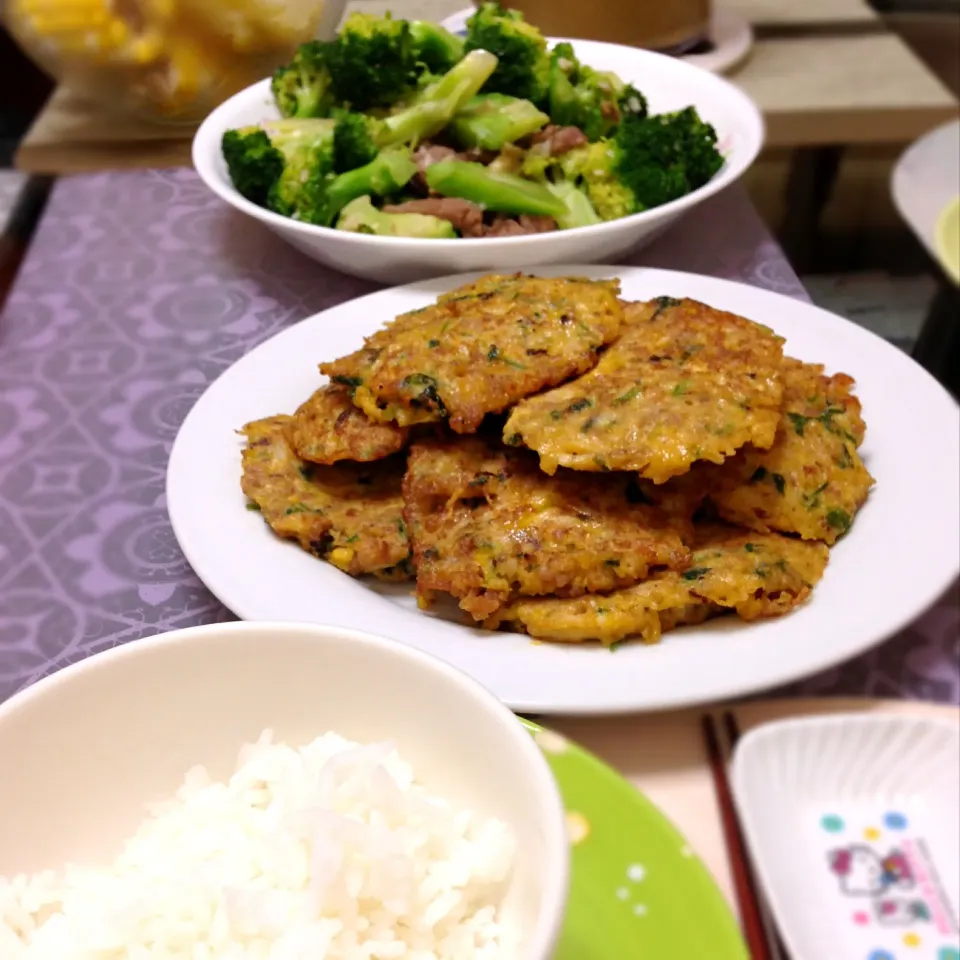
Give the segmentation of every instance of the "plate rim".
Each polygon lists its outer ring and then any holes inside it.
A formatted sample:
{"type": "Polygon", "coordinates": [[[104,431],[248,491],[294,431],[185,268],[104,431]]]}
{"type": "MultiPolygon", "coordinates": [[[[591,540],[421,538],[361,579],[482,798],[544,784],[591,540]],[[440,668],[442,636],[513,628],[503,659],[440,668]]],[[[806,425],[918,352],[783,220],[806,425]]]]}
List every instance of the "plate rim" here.
{"type": "MultiPolygon", "coordinates": [[[[610,715],[658,710],[713,702],[771,688],[826,670],[856,657],[889,638],[930,608],[954,583],[960,571],[960,561],[948,571],[945,566],[937,577],[925,582],[926,589],[891,622],[859,637],[856,643],[843,645],[802,666],[765,663],[763,671],[746,679],[742,676],[703,688],[663,691],[637,699],[630,696],[579,699],[564,695],[505,696],[494,690],[513,710],[539,714],[610,715]]],[[[240,619],[299,619],[272,612],[265,616],[247,607],[246,599],[217,582],[202,559],[198,560],[195,539],[183,527],[180,507],[182,467],[187,440],[202,409],[233,375],[270,343],[347,306],[355,307],[402,292],[433,298],[439,290],[453,287],[490,271],[473,271],[388,287],[330,307],[280,330],[233,363],[211,382],[184,419],[170,452],[165,488],[168,511],[174,534],[188,563],[209,591],[240,619]]],[[[538,275],[659,276],[678,284],[692,280],[718,286],[736,296],[739,289],[776,304],[788,303],[856,331],[852,335],[871,341],[928,385],[956,417],[960,417],[960,409],[947,391],[929,373],[878,335],[818,306],[768,290],[729,280],[681,271],[607,264],[562,264],[529,268],[538,275]]],[[[411,637],[388,633],[368,620],[352,620],[344,625],[389,637],[397,642],[410,643],[411,637]]],[[[438,655],[429,642],[421,648],[438,655]]],[[[469,669],[451,659],[461,670],[469,669]]],[[[337,623],[333,618],[322,622],[337,623]]]]}

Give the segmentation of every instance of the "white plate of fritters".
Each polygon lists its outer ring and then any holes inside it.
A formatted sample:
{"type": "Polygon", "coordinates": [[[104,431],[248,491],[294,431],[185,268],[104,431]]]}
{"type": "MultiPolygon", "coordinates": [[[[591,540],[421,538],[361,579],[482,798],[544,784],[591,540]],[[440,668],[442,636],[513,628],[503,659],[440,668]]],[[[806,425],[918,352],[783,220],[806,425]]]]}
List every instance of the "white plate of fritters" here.
{"type": "Polygon", "coordinates": [[[211,591],[241,619],[309,621],[363,629],[424,649],[474,676],[514,709],[542,713],[617,713],[707,702],[777,685],[846,660],[891,635],[928,607],[955,580],[960,564],[960,415],[953,399],[907,355],[862,328],[806,303],[743,285],[679,272],[608,266],[538,268],[536,277],[461,275],[390,289],[340,305],[294,325],[242,358],[209,388],[184,421],[171,455],[167,489],[169,513],[184,554],[211,591]]]}

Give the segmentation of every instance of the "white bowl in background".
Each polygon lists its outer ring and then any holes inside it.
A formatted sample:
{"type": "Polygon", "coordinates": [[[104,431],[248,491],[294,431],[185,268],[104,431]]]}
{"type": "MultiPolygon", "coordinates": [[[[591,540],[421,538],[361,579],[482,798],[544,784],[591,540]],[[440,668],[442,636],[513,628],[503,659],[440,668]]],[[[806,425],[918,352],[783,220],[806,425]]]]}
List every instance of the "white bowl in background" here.
{"type": "Polygon", "coordinates": [[[744,736],[735,752],[732,768],[734,794],[751,855],[789,953],[796,960],[862,960],[914,956],[940,960],[956,960],[960,953],[957,917],[960,910],[960,723],[955,720],[864,713],[790,719],[759,726],[744,736]]]}
{"type": "Polygon", "coordinates": [[[214,778],[230,777],[240,748],[269,727],[277,739],[298,747],[331,730],[359,742],[392,741],[426,787],[457,805],[505,820],[518,840],[514,874],[502,914],[509,928],[520,933],[522,946],[516,960],[549,960],[561,927],[568,886],[568,845],[563,804],[551,773],[535,743],[512,713],[476,682],[442,662],[402,644],[343,629],[301,624],[234,622],[175,631],[112,649],[66,668],[0,704],[0,770],[15,789],[0,790],[0,876],[62,868],[68,862],[109,864],[143,819],[147,804],[173,796],[189,768],[202,763],[214,778]]]}
{"type": "Polygon", "coordinates": [[[719,146],[727,158],[724,166],[708,184],[675,201],[635,215],[589,227],[520,237],[443,240],[379,237],[301,223],[266,210],[243,198],[232,185],[220,150],[223,132],[278,116],[267,79],[249,87],[223,103],[206,118],[194,138],[192,152],[195,168],[206,185],[234,208],[259,221],[294,246],[319,262],[356,276],[391,284],[468,271],[536,266],[568,262],[617,262],[626,252],[646,244],[693,207],[736,181],[755,160],[764,140],[763,118],[754,102],[729,81],[677,59],[643,50],[593,41],[572,40],[575,51],[584,64],[615,72],[644,93],[654,114],[692,106],[717,129],[719,146]]]}

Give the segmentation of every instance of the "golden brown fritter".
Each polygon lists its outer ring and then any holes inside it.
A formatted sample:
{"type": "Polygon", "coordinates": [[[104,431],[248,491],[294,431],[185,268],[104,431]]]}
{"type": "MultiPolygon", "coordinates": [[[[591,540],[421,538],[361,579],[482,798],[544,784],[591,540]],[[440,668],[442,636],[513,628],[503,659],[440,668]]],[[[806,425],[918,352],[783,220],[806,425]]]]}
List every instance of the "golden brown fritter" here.
{"type": "Polygon", "coordinates": [[[351,400],[349,388],[339,384],[327,384],[317,390],[296,411],[290,429],[290,440],[297,455],[302,459],[321,464],[331,464],[345,460],[363,462],[380,460],[403,449],[408,441],[408,429],[392,423],[378,423],[370,420],[351,400]]]}
{"type": "Polygon", "coordinates": [[[662,632],[734,610],[743,620],[782,615],[803,601],[823,574],[829,555],[823,544],[800,541],[773,534],[760,534],[719,524],[697,524],[695,549],[685,570],[658,573],[651,580],[605,595],[592,594],[573,599],[518,598],[504,606],[484,625],[494,627],[507,623],[535,637],[567,642],[598,640],[607,645],[636,636],[648,643],[658,642],[662,632]]]}
{"type": "Polygon", "coordinates": [[[539,453],[542,469],[551,474],[559,465],[585,471],[632,470],[658,484],[686,472],[695,461],[722,462],[747,442],[764,449],[774,442],[782,393],[778,372],[782,355],[782,340],[762,325],[688,299],[681,301],[663,297],[645,304],[630,304],[625,312],[623,332],[592,371],[572,382],[519,403],[504,426],[504,438],[510,444],[523,444],[539,453]]]}
{"type": "Polygon", "coordinates": [[[410,533],[420,597],[428,602],[434,592],[446,592],[460,599],[460,606],[479,620],[487,617],[515,594],[575,596],[588,591],[610,590],[642,580],[655,567],[682,567],[689,557],[680,535],[685,524],[648,505],[631,501],[628,493],[629,475],[594,477],[564,471],[551,478],[538,469],[535,457],[527,451],[504,449],[476,437],[456,440],[436,439],[413,444],[403,485],[404,514],[410,533]]]}
{"type": "Polygon", "coordinates": [[[623,317],[616,282],[564,278],[546,279],[518,275],[508,276],[490,275],[438,299],[437,303],[402,316],[366,340],[363,348],[346,357],[320,366],[323,373],[354,390],[353,400],[371,419],[403,425],[447,419],[457,433],[475,433],[485,414],[501,412],[526,396],[587,370],[597,362],[597,351],[616,337],[623,317]]]}
{"type": "Polygon", "coordinates": [[[403,579],[409,576],[409,545],[402,516],[401,482],[403,473],[403,460],[395,458],[369,465],[351,464],[324,466],[306,463],[296,456],[288,440],[292,417],[279,415],[247,424],[240,432],[248,439],[243,455],[242,490],[256,504],[268,524],[279,536],[297,541],[302,548],[354,576],[372,572],[383,579],[403,579]]]}
{"type": "Polygon", "coordinates": [[[710,496],[721,517],[758,531],[777,530],[832,544],[847,531],[875,481],[862,462],[857,449],[865,430],[858,399],[850,394],[852,379],[844,374],[824,377],[822,367],[787,358],[781,371],[785,386],[783,412],[775,443],[768,451],[747,448],[726,464],[712,471],[709,478],[710,496]]]}

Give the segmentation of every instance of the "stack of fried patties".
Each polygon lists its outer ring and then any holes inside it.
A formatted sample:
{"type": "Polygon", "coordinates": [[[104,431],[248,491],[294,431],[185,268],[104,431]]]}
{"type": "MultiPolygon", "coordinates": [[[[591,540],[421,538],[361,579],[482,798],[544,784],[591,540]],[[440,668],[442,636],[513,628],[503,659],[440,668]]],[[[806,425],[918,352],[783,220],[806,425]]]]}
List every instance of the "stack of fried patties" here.
{"type": "Polygon", "coordinates": [[[874,482],[857,453],[866,430],[847,375],[824,376],[823,367],[782,356],[782,339],[758,323],[692,301],[663,297],[635,304],[620,300],[618,281],[490,275],[398,318],[365,340],[362,350],[319,367],[330,379],[291,416],[278,415],[246,426],[242,489],[274,531],[354,576],[369,574],[388,581],[414,578],[421,607],[448,593],[478,624],[513,627],[542,639],[612,643],[631,637],[656,642],[663,630],[733,611],[745,619],[783,614],[805,599],[826,568],[829,545],[846,532],[874,482]]]}

